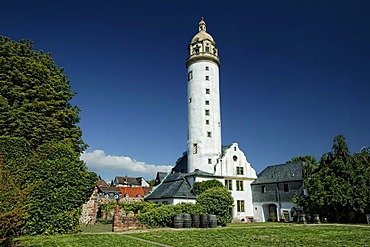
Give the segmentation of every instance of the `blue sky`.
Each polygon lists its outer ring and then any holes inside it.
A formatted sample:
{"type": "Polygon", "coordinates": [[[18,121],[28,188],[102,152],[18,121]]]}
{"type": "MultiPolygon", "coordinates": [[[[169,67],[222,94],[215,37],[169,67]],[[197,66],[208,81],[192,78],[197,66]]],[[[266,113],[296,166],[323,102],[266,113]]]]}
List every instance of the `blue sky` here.
{"type": "Polygon", "coordinates": [[[203,16],[207,24],[207,30],[214,38],[218,46],[221,63],[220,74],[221,96],[222,140],[224,146],[237,141],[253,167],[259,174],[266,166],[285,162],[298,155],[311,155],[319,159],[321,155],[331,150],[333,138],[340,133],[345,136],[351,152],[357,152],[362,146],[370,146],[370,1],[287,1],[191,1],[82,1],[0,0],[0,33],[14,40],[28,38],[35,42],[35,48],[49,52],[60,67],[64,67],[73,91],[78,93],[71,102],[81,108],[81,125],[84,140],[90,147],[82,156],[90,170],[95,171],[108,181],[118,175],[141,176],[152,180],[156,171],[169,169],[186,149],[187,133],[187,84],[185,63],[187,54],[187,45],[198,30],[198,22],[203,16]]]}

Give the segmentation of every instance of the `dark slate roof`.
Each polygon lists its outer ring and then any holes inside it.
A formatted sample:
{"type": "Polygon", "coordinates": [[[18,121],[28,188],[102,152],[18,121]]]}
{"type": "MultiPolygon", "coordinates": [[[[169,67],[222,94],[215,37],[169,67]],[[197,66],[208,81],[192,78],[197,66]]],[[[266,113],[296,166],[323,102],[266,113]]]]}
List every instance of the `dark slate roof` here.
{"type": "Polygon", "coordinates": [[[159,185],[165,178],[166,177],[168,173],[166,172],[157,172],[156,178],[155,181],[155,186],[159,185]]]}
{"type": "Polygon", "coordinates": [[[303,180],[302,175],[303,164],[305,164],[301,161],[297,161],[299,162],[290,162],[283,164],[269,166],[263,170],[259,175],[258,173],[257,179],[251,184],[264,184],[268,183],[285,182],[303,180]]]}
{"type": "Polygon", "coordinates": [[[172,171],[177,172],[181,172],[181,171],[185,173],[188,172],[187,169],[187,160],[188,162],[187,156],[187,152],[184,152],[182,156],[177,160],[175,166],[172,170],[172,171]]]}
{"type": "Polygon", "coordinates": [[[124,184],[135,185],[139,186],[141,185],[140,183],[140,179],[142,178],[136,178],[125,176],[124,177],[120,176],[116,176],[115,178],[118,183],[120,184],[124,184]]]}
{"type": "Polygon", "coordinates": [[[211,173],[206,172],[198,169],[195,169],[193,172],[189,173],[186,174],[186,177],[195,176],[208,177],[212,176],[213,177],[215,176],[211,173]]]}
{"type": "Polygon", "coordinates": [[[173,174],[169,174],[161,184],[153,189],[152,193],[145,197],[145,199],[154,199],[175,198],[184,198],[193,199],[197,198],[186,178],[187,173],[171,173],[173,174]]]}

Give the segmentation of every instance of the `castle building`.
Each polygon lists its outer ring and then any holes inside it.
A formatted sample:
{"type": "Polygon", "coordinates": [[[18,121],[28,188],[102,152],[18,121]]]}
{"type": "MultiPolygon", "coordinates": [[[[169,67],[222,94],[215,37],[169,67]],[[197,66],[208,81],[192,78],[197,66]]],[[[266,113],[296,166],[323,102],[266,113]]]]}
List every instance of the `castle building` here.
{"type": "Polygon", "coordinates": [[[212,36],[206,31],[206,22],[202,19],[199,23],[198,33],[192,39],[188,47],[188,57],[186,61],[188,92],[188,130],[187,151],[178,160],[171,173],[161,179],[161,183],[153,189],[152,193],[145,197],[146,200],[158,203],[175,204],[183,202],[195,202],[196,196],[192,190],[194,182],[216,179],[223,183],[231,193],[234,199],[234,204],[232,210],[232,217],[241,220],[254,217],[252,198],[251,183],[257,178],[255,170],[251,166],[243,152],[236,143],[222,147],[221,136],[221,124],[219,74],[220,64],[218,49],[212,36]]]}

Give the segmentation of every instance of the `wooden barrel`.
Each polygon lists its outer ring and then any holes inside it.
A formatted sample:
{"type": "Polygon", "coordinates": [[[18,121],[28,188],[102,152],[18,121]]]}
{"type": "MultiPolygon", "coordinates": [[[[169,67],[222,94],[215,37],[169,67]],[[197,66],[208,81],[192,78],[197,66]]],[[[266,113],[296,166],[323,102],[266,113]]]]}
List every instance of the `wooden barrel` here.
{"type": "Polygon", "coordinates": [[[173,228],[182,228],[183,226],[183,215],[181,214],[175,214],[173,217],[173,228]]]}
{"type": "Polygon", "coordinates": [[[217,226],[217,216],[215,215],[210,214],[208,219],[209,221],[209,227],[212,228],[216,228],[217,226]]]}
{"type": "Polygon", "coordinates": [[[190,214],[183,214],[183,228],[191,228],[192,226],[192,219],[190,214]]]}
{"type": "Polygon", "coordinates": [[[201,215],[200,216],[200,227],[203,228],[207,228],[209,223],[208,222],[208,216],[207,214],[203,214],[201,215]]]}
{"type": "Polygon", "coordinates": [[[198,214],[193,214],[192,217],[192,227],[197,228],[201,227],[200,226],[200,215],[198,214]]]}

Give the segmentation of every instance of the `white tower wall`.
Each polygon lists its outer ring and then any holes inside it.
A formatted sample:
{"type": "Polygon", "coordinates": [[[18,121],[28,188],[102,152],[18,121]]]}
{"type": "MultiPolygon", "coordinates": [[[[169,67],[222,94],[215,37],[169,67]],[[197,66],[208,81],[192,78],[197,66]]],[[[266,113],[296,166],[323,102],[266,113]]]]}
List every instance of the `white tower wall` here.
{"type": "Polygon", "coordinates": [[[197,169],[212,173],[214,172],[214,165],[216,164],[221,153],[221,129],[220,106],[219,77],[219,69],[218,65],[211,61],[202,60],[191,64],[188,68],[188,73],[192,74],[192,78],[188,82],[188,162],[188,172],[191,172],[197,169]]]}
{"type": "Polygon", "coordinates": [[[203,19],[199,22],[199,32],[193,38],[188,48],[189,52],[186,64],[188,73],[188,138],[187,149],[188,153],[187,168],[187,172],[192,172],[197,169],[211,173],[214,173],[214,168],[220,157],[222,149],[221,144],[221,128],[220,105],[219,78],[219,68],[220,64],[216,44],[211,35],[206,32],[206,25],[203,19]]]}

